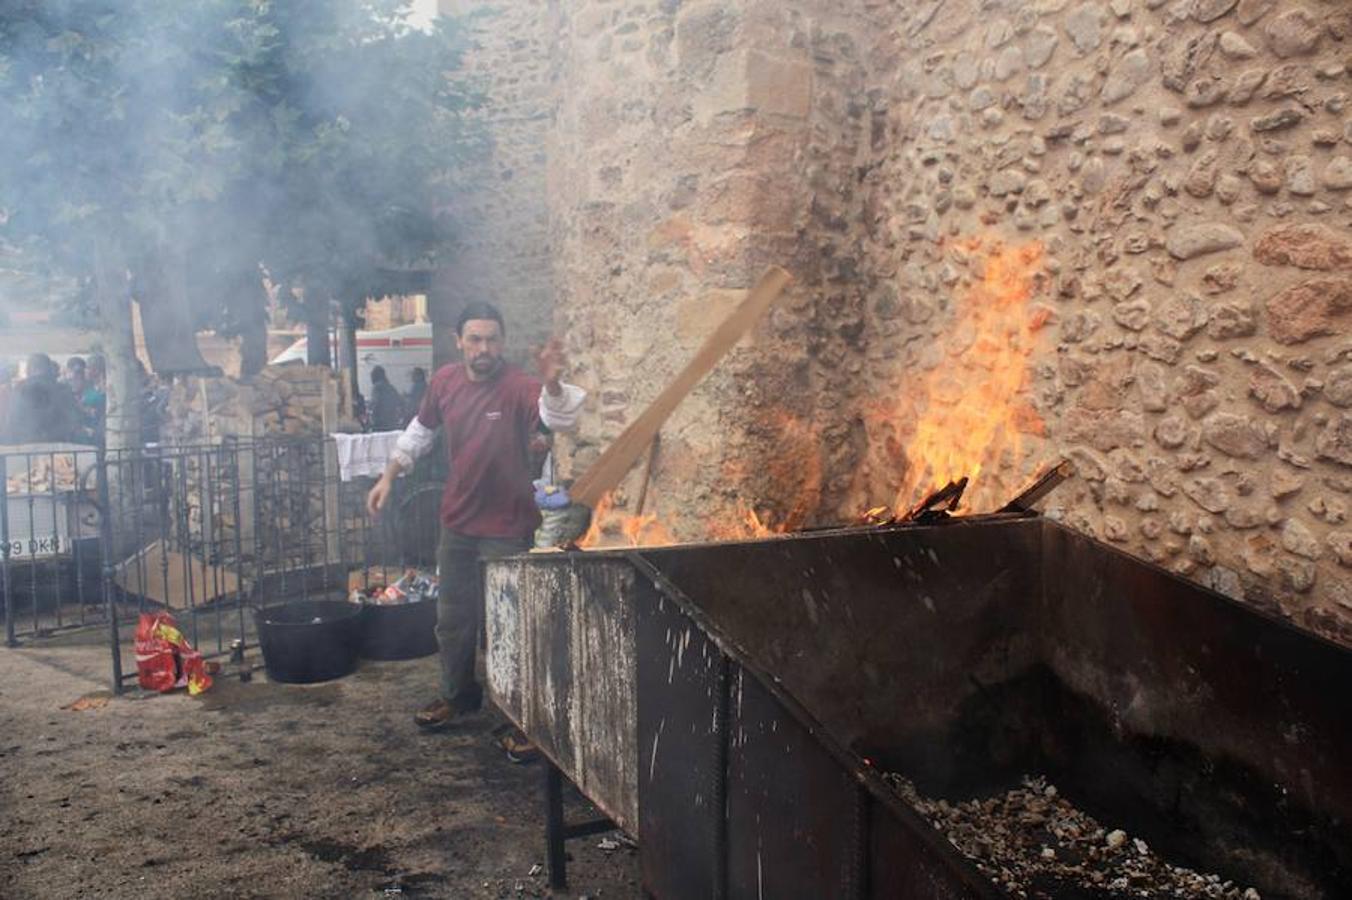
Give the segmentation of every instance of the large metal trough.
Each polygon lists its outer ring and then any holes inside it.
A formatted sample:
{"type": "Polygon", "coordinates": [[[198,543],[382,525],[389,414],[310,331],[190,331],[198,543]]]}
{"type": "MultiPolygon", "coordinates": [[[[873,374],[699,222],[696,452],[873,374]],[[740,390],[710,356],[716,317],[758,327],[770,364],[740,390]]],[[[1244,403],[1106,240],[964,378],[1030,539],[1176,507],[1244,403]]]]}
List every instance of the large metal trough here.
{"type": "Polygon", "coordinates": [[[878,771],[900,771],[931,797],[963,798],[1010,785],[1025,773],[1044,773],[1080,807],[1145,839],[1168,858],[1257,887],[1264,897],[1352,897],[1352,653],[1037,516],[1001,515],[955,519],[935,525],[819,532],[769,540],[640,550],[519,556],[489,563],[487,573],[488,676],[493,699],[591,799],[640,843],[643,889],[654,897],[995,897],[1003,895],[878,777],[878,771]]]}

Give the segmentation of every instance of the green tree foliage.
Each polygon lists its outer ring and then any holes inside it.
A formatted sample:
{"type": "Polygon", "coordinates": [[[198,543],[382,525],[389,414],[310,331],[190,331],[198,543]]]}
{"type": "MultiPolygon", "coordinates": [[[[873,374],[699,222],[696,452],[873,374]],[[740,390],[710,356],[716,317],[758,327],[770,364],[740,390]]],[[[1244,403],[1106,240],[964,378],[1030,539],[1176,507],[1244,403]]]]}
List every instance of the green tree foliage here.
{"type": "Polygon", "coordinates": [[[457,71],[463,46],[457,23],[442,18],[430,33],[406,26],[407,0],[11,0],[0,8],[0,136],[0,214],[6,241],[42,252],[56,269],[92,279],[102,259],[105,282],[131,275],[131,285],[112,284],[110,291],[134,290],[147,310],[189,314],[193,325],[239,334],[262,329],[264,271],[288,299],[300,287],[313,314],[336,299],[352,306],[364,299],[385,267],[430,264],[449,247],[447,176],[479,146],[463,112],[475,102],[457,71]]]}

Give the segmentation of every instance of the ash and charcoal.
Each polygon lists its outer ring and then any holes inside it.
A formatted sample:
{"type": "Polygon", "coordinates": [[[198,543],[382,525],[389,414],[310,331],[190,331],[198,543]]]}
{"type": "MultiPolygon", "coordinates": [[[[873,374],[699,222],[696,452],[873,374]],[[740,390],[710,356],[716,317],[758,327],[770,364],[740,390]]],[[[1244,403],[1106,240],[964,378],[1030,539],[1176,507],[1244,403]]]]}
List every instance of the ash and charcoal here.
{"type": "Polygon", "coordinates": [[[1166,862],[1139,838],[1132,839],[1123,829],[1108,828],[1074,806],[1042,777],[1025,777],[1021,786],[991,797],[957,802],[923,797],[911,782],[896,773],[883,775],[903,799],[917,810],[984,874],[1016,898],[1043,898],[1072,896],[1121,897],[1223,898],[1227,900],[1260,900],[1260,892],[1213,874],[1205,874],[1166,862]]]}

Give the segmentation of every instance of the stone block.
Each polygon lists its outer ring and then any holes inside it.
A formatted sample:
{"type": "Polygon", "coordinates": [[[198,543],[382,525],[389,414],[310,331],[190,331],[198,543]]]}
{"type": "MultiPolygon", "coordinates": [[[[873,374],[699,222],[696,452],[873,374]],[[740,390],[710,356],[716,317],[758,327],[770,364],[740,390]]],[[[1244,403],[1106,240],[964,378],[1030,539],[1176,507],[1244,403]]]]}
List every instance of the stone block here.
{"type": "Polygon", "coordinates": [[[739,50],[723,55],[715,65],[713,75],[705,88],[694,98],[693,105],[696,118],[705,121],[720,115],[750,110],[765,115],[806,119],[812,108],[813,69],[808,62],[771,55],[757,50],[739,50]]]}
{"type": "Polygon", "coordinates": [[[1278,0],[1240,0],[1238,6],[1237,17],[1240,23],[1245,26],[1252,25],[1277,6],[1278,0]]]}
{"type": "Polygon", "coordinates": [[[1226,31],[1221,34],[1218,45],[1221,52],[1230,59],[1241,60],[1251,59],[1256,56],[1258,51],[1241,35],[1232,31],[1226,31]]]}
{"type": "Polygon", "coordinates": [[[1232,226],[1219,222],[1199,222],[1176,226],[1170,233],[1166,242],[1166,249],[1175,259],[1186,260],[1239,246],[1243,243],[1243,234],[1232,226]]]}
{"type": "Polygon", "coordinates": [[[780,232],[792,230],[799,205],[796,193],[781,189],[773,178],[747,173],[734,173],[710,184],[705,190],[699,206],[701,218],[711,224],[744,223],[763,231],[780,232]]]}
{"type": "Polygon", "coordinates": [[[650,296],[659,297],[677,290],[684,282],[682,270],[671,268],[655,270],[649,275],[647,289],[650,296]]]}
{"type": "Polygon", "coordinates": [[[805,118],[811,110],[812,96],[812,67],[806,62],[775,57],[756,51],[749,51],[746,63],[747,95],[752,107],[764,113],[805,118]]]}
{"type": "Polygon", "coordinates": [[[690,216],[682,212],[672,216],[660,223],[649,233],[647,242],[649,247],[653,249],[661,249],[676,245],[682,245],[689,241],[693,232],[693,226],[690,216]]]}
{"type": "Polygon", "coordinates": [[[1225,512],[1230,506],[1233,501],[1233,496],[1223,482],[1216,478],[1205,477],[1190,480],[1184,483],[1182,489],[1184,494],[1200,507],[1210,513],[1217,514],[1225,512]]]}
{"type": "Polygon", "coordinates": [[[1297,7],[1289,10],[1269,21],[1263,31],[1272,52],[1280,58],[1285,58],[1308,55],[1314,53],[1319,45],[1322,32],[1321,24],[1307,9],[1297,7]]]}
{"type": "Polygon", "coordinates": [[[1257,261],[1268,266],[1287,265],[1305,269],[1328,271],[1352,269],[1352,239],[1345,234],[1318,223],[1288,223],[1275,226],[1265,231],[1254,245],[1253,254],[1257,261]]]}
{"type": "Polygon", "coordinates": [[[1085,444],[1097,450],[1105,452],[1121,447],[1132,447],[1140,445],[1147,434],[1144,418],[1140,413],[1116,410],[1098,410],[1075,408],[1067,412],[1061,423],[1060,436],[1063,440],[1085,444]]]}
{"type": "Polygon", "coordinates": [[[1267,450],[1267,442],[1264,430],[1249,417],[1220,412],[1209,417],[1203,424],[1202,436],[1205,442],[1228,456],[1245,459],[1256,459],[1267,450]]]}
{"type": "Polygon", "coordinates": [[[1199,297],[1193,294],[1174,294],[1167,299],[1156,308],[1154,316],[1155,326],[1165,334],[1179,341],[1186,340],[1199,331],[1207,324],[1209,312],[1199,297]]]}
{"type": "Polygon", "coordinates": [[[1102,32],[1106,25],[1106,11],[1096,3],[1084,3],[1074,9],[1065,21],[1064,27],[1073,44],[1081,54],[1086,54],[1098,48],[1102,40],[1102,32]]]}
{"type": "Polygon", "coordinates": [[[1207,326],[1207,334],[1214,339],[1221,340],[1250,336],[1255,334],[1257,326],[1253,310],[1248,305],[1229,303],[1219,305],[1212,309],[1207,326]]]}
{"type": "Polygon", "coordinates": [[[1323,394],[1326,400],[1336,406],[1345,408],[1352,407],[1352,366],[1345,366],[1329,372],[1323,387],[1323,394]]]}
{"type": "Polygon", "coordinates": [[[1126,54],[1119,63],[1110,70],[1102,88],[1102,98],[1105,104],[1113,104],[1130,96],[1150,80],[1152,73],[1150,58],[1146,50],[1138,47],[1126,54]]]}
{"type": "Polygon", "coordinates": [[[1344,466],[1352,467],[1352,415],[1343,413],[1329,421],[1317,436],[1315,442],[1316,456],[1321,459],[1335,462],[1344,466]]]}
{"type": "Polygon", "coordinates": [[[1324,169],[1322,180],[1324,186],[1330,190],[1339,191],[1344,191],[1352,189],[1352,157],[1338,156],[1332,159],[1324,169]]]}
{"type": "Polygon", "coordinates": [[[1266,315],[1268,330],[1273,339],[1282,344],[1294,344],[1303,342],[1315,337],[1339,333],[1346,325],[1343,320],[1352,313],[1352,277],[1323,277],[1309,280],[1276,293],[1266,301],[1266,315]]]}
{"type": "Polygon", "coordinates": [[[675,23],[675,41],[677,61],[683,72],[692,78],[703,79],[710,75],[719,57],[733,49],[740,24],[740,16],[732,5],[719,2],[690,4],[681,11],[675,23]]]}
{"type": "Polygon", "coordinates": [[[1318,559],[1322,554],[1322,548],[1318,540],[1302,522],[1294,518],[1286,520],[1281,533],[1281,540],[1282,548],[1288,552],[1310,559],[1318,559]]]}
{"type": "Polygon", "coordinates": [[[1326,542],[1329,549],[1340,565],[1352,568],[1352,532],[1342,531],[1334,531],[1327,536],[1326,542]]]}

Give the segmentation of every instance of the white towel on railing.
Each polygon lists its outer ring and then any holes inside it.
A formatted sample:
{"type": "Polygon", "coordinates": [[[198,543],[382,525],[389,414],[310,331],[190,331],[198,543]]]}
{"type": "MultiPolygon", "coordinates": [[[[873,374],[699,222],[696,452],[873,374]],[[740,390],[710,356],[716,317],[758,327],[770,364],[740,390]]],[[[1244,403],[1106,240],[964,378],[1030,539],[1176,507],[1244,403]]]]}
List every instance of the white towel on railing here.
{"type": "Polygon", "coordinates": [[[366,434],[348,434],[336,433],[332,435],[335,442],[340,478],[343,483],[361,477],[377,477],[382,474],[402,430],[366,434]]]}

